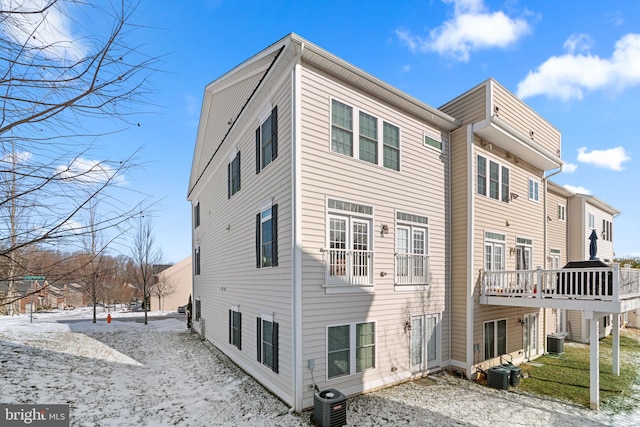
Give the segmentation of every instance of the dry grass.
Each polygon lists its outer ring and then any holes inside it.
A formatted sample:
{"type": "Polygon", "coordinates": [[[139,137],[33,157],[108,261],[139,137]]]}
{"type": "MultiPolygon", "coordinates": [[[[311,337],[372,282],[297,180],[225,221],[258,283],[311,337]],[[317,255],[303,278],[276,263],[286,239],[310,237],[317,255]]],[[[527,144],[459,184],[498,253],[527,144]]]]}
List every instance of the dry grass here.
{"type": "MultiPolygon", "coordinates": [[[[522,391],[561,399],[589,407],[590,401],[590,361],[589,346],[584,344],[570,343],[565,343],[565,352],[559,356],[553,355],[545,355],[535,360],[535,364],[525,364],[521,366],[525,377],[518,388],[522,391]]],[[[637,407],[640,403],[640,399],[636,390],[640,385],[640,331],[633,329],[629,329],[622,332],[620,338],[620,376],[612,375],[612,336],[600,340],[600,401],[602,409],[614,412],[626,411],[637,407]]]]}

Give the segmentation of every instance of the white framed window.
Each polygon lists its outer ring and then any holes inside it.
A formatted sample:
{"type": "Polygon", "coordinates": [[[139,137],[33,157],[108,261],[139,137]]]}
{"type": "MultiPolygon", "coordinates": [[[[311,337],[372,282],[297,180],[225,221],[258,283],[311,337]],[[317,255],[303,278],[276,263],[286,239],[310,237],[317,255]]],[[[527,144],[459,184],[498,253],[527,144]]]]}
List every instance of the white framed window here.
{"type": "Polygon", "coordinates": [[[239,310],[239,306],[233,306],[229,311],[229,343],[234,346],[241,350],[241,342],[242,320],[242,314],[239,310]]]}
{"type": "Polygon", "coordinates": [[[194,228],[197,228],[200,224],[200,202],[196,201],[193,207],[193,220],[194,228]]]}
{"type": "Polygon", "coordinates": [[[256,130],[256,173],[258,173],[276,159],[278,152],[278,120],[277,105],[271,111],[268,117],[264,119],[256,130]]]}
{"type": "Polygon", "coordinates": [[[558,204],[558,220],[562,222],[565,222],[566,220],[566,205],[562,204],[558,204]]]}
{"type": "Polygon", "coordinates": [[[485,269],[489,271],[503,271],[505,268],[505,247],[506,237],[504,234],[486,231],[485,234],[484,244],[485,248],[484,254],[485,262],[485,269]]]}
{"type": "Polygon", "coordinates": [[[424,133],[423,138],[424,145],[432,148],[437,150],[438,151],[442,151],[443,144],[441,138],[430,134],[424,133]]]}
{"type": "Polygon", "coordinates": [[[241,186],[240,163],[240,151],[238,151],[228,164],[228,199],[233,195],[240,190],[241,186]]]}
{"type": "Polygon", "coordinates": [[[371,114],[353,107],[336,99],[331,99],[331,151],[351,157],[356,156],[360,160],[394,170],[400,171],[400,128],[397,126],[371,114]],[[380,144],[382,140],[382,155],[380,155],[380,144]],[[353,136],[357,129],[357,139],[353,136]]]}
{"type": "Polygon", "coordinates": [[[488,360],[507,353],[507,320],[504,319],[484,322],[483,329],[484,356],[484,360],[488,360]]]}
{"type": "Polygon", "coordinates": [[[194,275],[200,275],[201,273],[200,252],[200,248],[199,246],[194,249],[194,260],[193,264],[194,270],[194,275]]]}
{"type": "Polygon", "coordinates": [[[327,285],[372,285],[373,258],[371,228],[373,208],[369,206],[332,199],[327,199],[328,212],[327,223],[328,241],[326,258],[327,268],[327,285]]]}
{"type": "Polygon", "coordinates": [[[395,260],[396,270],[395,278],[396,284],[403,284],[416,285],[429,283],[428,226],[428,218],[424,216],[413,215],[402,212],[396,212],[396,218],[397,222],[396,229],[396,251],[395,260]]]}
{"type": "Polygon", "coordinates": [[[332,133],[331,138],[331,151],[349,156],[353,156],[353,108],[339,101],[332,99],[331,118],[331,129],[332,133]]]}
{"type": "Polygon", "coordinates": [[[536,180],[532,178],[529,178],[528,183],[528,199],[536,202],[539,202],[539,181],[536,180]]]}
{"type": "Polygon", "coordinates": [[[383,125],[384,157],[383,166],[387,168],[399,171],[400,169],[400,129],[396,126],[386,122],[383,125]]]}
{"type": "Polygon", "coordinates": [[[277,227],[278,207],[277,203],[264,208],[256,216],[256,268],[274,267],[278,265],[278,234],[277,227]]]}
{"type": "Polygon", "coordinates": [[[498,200],[508,203],[510,195],[510,173],[509,168],[478,154],[476,168],[476,181],[477,193],[498,200]]]}
{"type": "Polygon", "coordinates": [[[378,119],[360,110],[359,115],[359,156],[360,160],[366,161],[374,164],[378,164],[378,119]]]}
{"type": "Polygon", "coordinates": [[[366,370],[375,368],[376,358],[376,329],[375,322],[363,322],[327,327],[327,378],[331,379],[362,372],[366,370]]]}
{"type": "Polygon", "coordinates": [[[612,241],[612,222],[604,219],[602,221],[602,228],[601,235],[602,239],[608,241],[612,241]]]}
{"type": "Polygon", "coordinates": [[[257,361],[268,367],[274,372],[279,373],[279,354],[278,347],[279,324],[274,321],[273,315],[263,314],[257,318],[257,322],[256,326],[257,334],[257,342],[258,346],[257,351],[257,361]]]}
{"type": "Polygon", "coordinates": [[[588,227],[591,229],[595,229],[595,216],[593,213],[589,213],[588,216],[588,227]]]}
{"type": "Polygon", "coordinates": [[[561,251],[558,249],[550,249],[549,260],[549,268],[553,270],[556,270],[560,268],[561,256],[561,251]]]}
{"type": "Polygon", "coordinates": [[[532,239],[517,237],[516,240],[516,270],[532,270],[532,259],[533,243],[532,239]]]}

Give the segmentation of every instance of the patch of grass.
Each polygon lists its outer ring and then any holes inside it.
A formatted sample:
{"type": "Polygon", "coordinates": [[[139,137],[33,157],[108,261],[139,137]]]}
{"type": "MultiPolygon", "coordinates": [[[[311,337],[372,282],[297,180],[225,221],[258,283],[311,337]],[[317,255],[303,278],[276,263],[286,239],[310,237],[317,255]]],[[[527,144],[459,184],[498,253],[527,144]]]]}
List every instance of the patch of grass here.
{"type": "MultiPolygon", "coordinates": [[[[523,379],[519,388],[523,391],[565,400],[589,407],[590,403],[590,360],[589,345],[565,344],[565,352],[560,355],[545,355],[535,360],[535,364],[542,364],[542,366],[535,366],[527,363],[521,365],[523,374],[527,374],[528,378],[523,379]]],[[[640,353],[640,341],[631,336],[621,333],[620,338],[620,376],[612,375],[612,337],[608,337],[600,341],[600,400],[601,408],[613,412],[627,411],[637,407],[640,401],[633,389],[635,384],[640,383],[640,373],[637,366],[633,363],[640,353]]]]}

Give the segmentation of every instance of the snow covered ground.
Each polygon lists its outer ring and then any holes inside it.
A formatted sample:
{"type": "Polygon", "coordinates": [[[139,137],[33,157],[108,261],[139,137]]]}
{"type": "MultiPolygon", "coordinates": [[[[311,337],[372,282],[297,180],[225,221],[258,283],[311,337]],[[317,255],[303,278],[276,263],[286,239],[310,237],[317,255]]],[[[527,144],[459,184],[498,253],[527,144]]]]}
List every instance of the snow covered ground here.
{"type": "MultiPolygon", "coordinates": [[[[71,425],[78,426],[300,426],[309,425],[309,413],[290,414],[286,405],[271,395],[212,346],[186,330],[185,317],[153,312],[148,326],[142,323],[143,313],[113,312],[111,325],[105,322],[106,313],[100,310],[98,324],[91,323],[91,310],[79,309],[35,315],[31,324],[29,316],[0,317],[0,403],[69,404],[71,409],[71,425]]],[[[557,401],[492,389],[445,374],[427,380],[408,383],[348,400],[347,420],[350,426],[408,425],[413,426],[622,426],[640,425],[640,413],[613,416],[557,401]]]]}

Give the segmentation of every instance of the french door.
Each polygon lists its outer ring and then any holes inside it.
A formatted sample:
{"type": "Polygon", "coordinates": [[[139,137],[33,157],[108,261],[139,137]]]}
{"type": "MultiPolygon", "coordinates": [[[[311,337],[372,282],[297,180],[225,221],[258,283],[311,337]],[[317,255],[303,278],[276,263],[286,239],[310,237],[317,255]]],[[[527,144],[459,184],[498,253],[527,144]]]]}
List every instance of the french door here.
{"type": "Polygon", "coordinates": [[[411,326],[411,364],[413,372],[424,371],[434,367],[439,366],[440,343],[439,334],[439,319],[438,315],[420,315],[412,317],[411,326]]]}
{"type": "Polygon", "coordinates": [[[522,326],[523,328],[523,346],[524,354],[525,358],[529,359],[537,355],[539,351],[538,348],[538,313],[533,313],[524,315],[522,320],[523,322],[522,326]]]}

